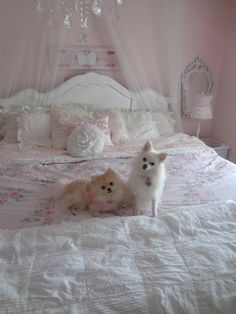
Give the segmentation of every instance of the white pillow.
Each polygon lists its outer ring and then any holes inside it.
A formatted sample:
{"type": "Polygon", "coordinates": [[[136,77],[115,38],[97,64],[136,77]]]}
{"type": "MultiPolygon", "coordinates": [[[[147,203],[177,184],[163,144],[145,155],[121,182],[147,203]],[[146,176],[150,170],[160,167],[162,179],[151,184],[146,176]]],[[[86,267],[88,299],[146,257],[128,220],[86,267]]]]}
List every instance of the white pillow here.
{"type": "Polygon", "coordinates": [[[126,128],[128,132],[130,142],[132,140],[146,140],[150,139],[159,138],[159,134],[156,127],[156,123],[153,121],[151,113],[146,111],[123,111],[122,113],[125,123],[126,128]]]}
{"type": "Polygon", "coordinates": [[[105,142],[105,134],[102,130],[97,127],[93,125],[86,125],[79,127],[75,128],[69,136],[67,140],[67,150],[71,155],[75,157],[93,155],[99,153],[103,150],[105,142]]]}
{"type": "Polygon", "coordinates": [[[108,123],[111,134],[111,139],[114,144],[122,144],[126,143],[129,139],[129,136],[126,128],[124,119],[122,114],[120,110],[116,109],[109,111],[109,118],[108,123]]]}
{"type": "Polygon", "coordinates": [[[169,100],[168,98],[161,95],[156,91],[152,89],[148,88],[132,95],[132,110],[153,111],[158,111],[167,112],[168,110],[168,104],[169,100]]]}
{"type": "Polygon", "coordinates": [[[156,122],[156,126],[159,133],[162,137],[174,135],[175,133],[175,120],[172,116],[172,113],[170,112],[152,112],[152,117],[155,122],[156,122]]]}
{"type": "Polygon", "coordinates": [[[96,117],[96,113],[86,110],[80,107],[71,106],[67,107],[62,107],[56,106],[51,108],[52,133],[53,147],[57,149],[66,149],[66,144],[68,136],[72,133],[73,128],[87,124],[94,125],[101,129],[106,134],[105,142],[105,146],[111,146],[113,145],[111,141],[109,128],[108,123],[108,116],[100,117],[101,118],[96,117]]]}
{"type": "Polygon", "coordinates": [[[4,142],[9,143],[16,143],[17,141],[17,118],[21,112],[27,112],[25,106],[15,107],[8,108],[6,105],[3,109],[2,115],[3,117],[3,126],[5,130],[4,142]]]}
{"type": "Polygon", "coordinates": [[[52,146],[51,129],[51,118],[50,113],[42,112],[37,112],[31,113],[24,113],[18,116],[17,121],[17,139],[19,143],[23,146],[29,146],[27,145],[37,146],[50,147],[52,146]]]}
{"type": "Polygon", "coordinates": [[[80,107],[78,107],[71,105],[69,105],[65,107],[59,106],[55,106],[51,108],[51,121],[52,133],[53,147],[56,149],[66,149],[66,143],[67,139],[71,132],[70,125],[70,124],[74,123],[79,119],[77,118],[85,119],[92,118],[92,113],[80,107]]]}
{"type": "Polygon", "coordinates": [[[20,106],[18,105],[14,106],[7,107],[9,106],[4,106],[2,110],[3,122],[3,127],[5,131],[4,142],[9,143],[16,143],[17,141],[17,119],[20,114],[25,113],[29,113],[38,111],[45,112],[45,108],[41,106],[37,106],[23,105],[20,106]]]}
{"type": "Polygon", "coordinates": [[[17,141],[17,118],[19,114],[19,112],[13,111],[9,112],[8,111],[5,115],[4,113],[4,123],[5,133],[4,142],[9,143],[16,143],[17,141]]]}
{"type": "Polygon", "coordinates": [[[2,109],[0,109],[0,127],[2,127],[4,122],[4,118],[2,113],[2,109]]]}

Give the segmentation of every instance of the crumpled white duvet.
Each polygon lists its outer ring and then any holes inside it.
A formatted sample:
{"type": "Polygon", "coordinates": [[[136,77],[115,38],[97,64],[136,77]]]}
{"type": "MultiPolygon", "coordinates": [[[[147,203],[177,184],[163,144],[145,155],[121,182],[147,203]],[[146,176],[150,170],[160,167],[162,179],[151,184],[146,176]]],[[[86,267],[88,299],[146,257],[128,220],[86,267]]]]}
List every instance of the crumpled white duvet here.
{"type": "Polygon", "coordinates": [[[15,230],[0,230],[0,313],[123,313],[200,313],[235,313],[236,309],[236,202],[226,201],[203,206],[184,207],[163,215],[158,218],[138,217],[116,217],[91,219],[76,223],[65,223],[58,225],[15,230]]]}

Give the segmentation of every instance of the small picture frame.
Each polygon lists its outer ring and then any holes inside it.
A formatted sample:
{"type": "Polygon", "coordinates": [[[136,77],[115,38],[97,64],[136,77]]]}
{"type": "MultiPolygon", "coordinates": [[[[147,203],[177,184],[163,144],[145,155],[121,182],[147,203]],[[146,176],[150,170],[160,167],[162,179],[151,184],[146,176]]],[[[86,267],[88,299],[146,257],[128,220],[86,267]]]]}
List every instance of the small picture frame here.
{"type": "Polygon", "coordinates": [[[113,48],[98,47],[80,46],[68,46],[60,48],[54,46],[49,48],[49,60],[50,68],[53,69],[58,68],[64,71],[87,71],[94,70],[101,71],[99,70],[106,71],[119,70],[121,69],[115,52],[113,48]]]}

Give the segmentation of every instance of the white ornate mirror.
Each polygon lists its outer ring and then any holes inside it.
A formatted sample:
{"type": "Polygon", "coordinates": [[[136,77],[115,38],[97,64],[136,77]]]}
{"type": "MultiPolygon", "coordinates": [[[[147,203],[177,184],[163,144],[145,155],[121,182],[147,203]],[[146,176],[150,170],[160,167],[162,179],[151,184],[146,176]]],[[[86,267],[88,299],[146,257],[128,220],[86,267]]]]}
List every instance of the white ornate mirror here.
{"type": "Polygon", "coordinates": [[[208,95],[211,93],[213,85],[213,79],[212,75],[209,71],[207,66],[201,58],[197,56],[192,63],[187,66],[185,72],[181,76],[181,113],[184,118],[191,119],[191,115],[193,100],[194,97],[198,95],[208,95]]]}

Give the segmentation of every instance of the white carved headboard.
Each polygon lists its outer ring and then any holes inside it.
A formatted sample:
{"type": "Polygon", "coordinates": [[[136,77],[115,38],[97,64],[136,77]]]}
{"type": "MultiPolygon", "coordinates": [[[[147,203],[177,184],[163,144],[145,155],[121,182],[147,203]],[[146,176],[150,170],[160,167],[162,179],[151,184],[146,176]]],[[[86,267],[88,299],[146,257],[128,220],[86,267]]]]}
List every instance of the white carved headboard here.
{"type": "Polygon", "coordinates": [[[146,89],[136,93],[131,92],[111,78],[106,76],[91,72],[85,74],[72,77],[54,89],[46,93],[39,93],[35,90],[31,89],[25,89],[10,97],[0,99],[0,108],[4,106],[11,107],[22,105],[26,105],[35,106],[42,105],[46,106],[54,104],[60,105],[77,103],[90,104],[94,104],[102,109],[118,107],[124,109],[128,109],[132,110],[138,109],[153,109],[157,106],[156,110],[168,111],[168,103],[167,98],[164,97],[157,92],[151,89],[146,89]],[[143,105],[144,102],[150,106],[147,108],[143,105]]]}
{"type": "Polygon", "coordinates": [[[0,106],[30,105],[46,105],[57,104],[59,105],[76,103],[95,104],[103,108],[116,107],[130,109],[131,105],[131,95],[128,90],[111,78],[103,75],[99,75],[93,72],[82,75],[74,76],[61,84],[53,90],[46,93],[39,93],[32,89],[26,89],[8,98],[0,99],[0,106]]]}

